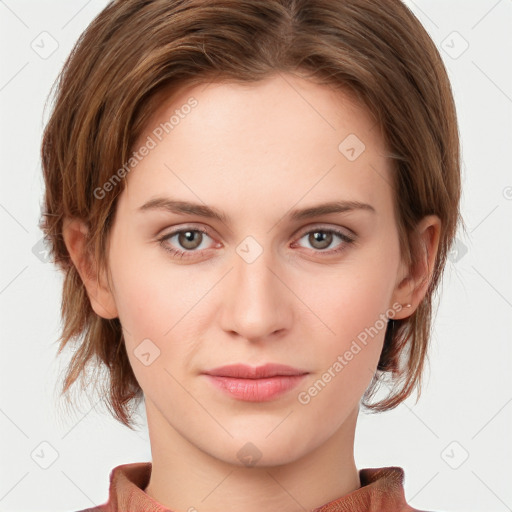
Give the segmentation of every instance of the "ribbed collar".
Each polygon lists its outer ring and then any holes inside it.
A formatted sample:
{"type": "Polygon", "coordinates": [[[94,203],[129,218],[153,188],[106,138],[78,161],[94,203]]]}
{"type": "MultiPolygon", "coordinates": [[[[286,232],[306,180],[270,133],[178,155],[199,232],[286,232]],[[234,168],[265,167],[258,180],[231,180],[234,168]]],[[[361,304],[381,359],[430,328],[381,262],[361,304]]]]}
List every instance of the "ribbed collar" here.
{"type": "MultiPolygon", "coordinates": [[[[312,512],[419,512],[407,505],[403,491],[404,470],[399,467],[386,467],[382,468],[369,468],[359,470],[361,488],[317,508],[312,512]]],[[[79,512],[173,512],[157,502],[143,491],[149,483],[152,467],[152,462],[140,462],[117,466],[110,473],[109,499],[106,503],[97,507],[84,510],[79,512]]]]}

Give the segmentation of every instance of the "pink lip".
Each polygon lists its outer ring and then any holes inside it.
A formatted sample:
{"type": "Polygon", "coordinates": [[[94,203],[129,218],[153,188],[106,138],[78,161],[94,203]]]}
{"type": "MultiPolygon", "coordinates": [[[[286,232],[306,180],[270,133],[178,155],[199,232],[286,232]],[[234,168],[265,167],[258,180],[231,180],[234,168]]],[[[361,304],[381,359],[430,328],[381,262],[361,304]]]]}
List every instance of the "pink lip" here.
{"type": "Polygon", "coordinates": [[[255,402],[264,401],[268,401],[281,395],[298,385],[308,372],[299,369],[284,365],[276,364],[268,364],[257,367],[252,367],[245,365],[240,364],[224,366],[203,372],[215,386],[225,392],[238,399],[255,402]]]}

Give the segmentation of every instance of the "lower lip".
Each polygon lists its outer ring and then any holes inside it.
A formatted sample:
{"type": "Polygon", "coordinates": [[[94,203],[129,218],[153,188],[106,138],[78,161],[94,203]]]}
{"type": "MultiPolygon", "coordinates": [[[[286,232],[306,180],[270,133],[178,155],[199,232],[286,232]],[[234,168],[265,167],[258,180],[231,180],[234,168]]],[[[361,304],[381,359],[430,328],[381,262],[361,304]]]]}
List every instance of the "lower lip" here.
{"type": "Polygon", "coordinates": [[[301,375],[277,376],[265,378],[251,379],[206,375],[212,384],[236,399],[252,402],[258,402],[269,401],[282,395],[297,386],[304,378],[308,374],[301,375]]]}

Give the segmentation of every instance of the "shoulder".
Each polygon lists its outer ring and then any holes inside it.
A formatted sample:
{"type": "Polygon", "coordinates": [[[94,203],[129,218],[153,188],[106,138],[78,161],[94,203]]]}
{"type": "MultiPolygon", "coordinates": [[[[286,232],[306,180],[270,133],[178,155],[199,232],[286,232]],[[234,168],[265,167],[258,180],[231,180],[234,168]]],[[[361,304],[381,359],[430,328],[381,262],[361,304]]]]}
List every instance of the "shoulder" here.
{"type": "Polygon", "coordinates": [[[110,479],[108,498],[105,503],[88,508],[79,510],[73,512],[125,512],[133,507],[127,506],[136,495],[137,510],[154,510],[153,503],[148,504],[149,506],[145,508],[146,502],[149,498],[143,491],[149,480],[152,465],[151,462],[137,462],[133,463],[124,464],[114,467],[110,472],[109,481],[110,479]]]}
{"type": "Polygon", "coordinates": [[[378,510],[381,512],[428,512],[411,507],[406,501],[403,484],[405,477],[403,468],[399,467],[383,467],[381,468],[368,468],[360,470],[360,478],[362,487],[368,494],[371,505],[369,510],[378,510]]]}

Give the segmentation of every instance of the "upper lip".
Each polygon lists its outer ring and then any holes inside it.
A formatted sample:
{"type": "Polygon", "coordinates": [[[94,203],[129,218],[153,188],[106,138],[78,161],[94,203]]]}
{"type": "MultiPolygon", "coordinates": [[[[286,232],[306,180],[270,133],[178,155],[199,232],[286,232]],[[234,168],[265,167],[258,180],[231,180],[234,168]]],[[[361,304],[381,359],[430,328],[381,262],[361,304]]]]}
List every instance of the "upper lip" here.
{"type": "Polygon", "coordinates": [[[243,378],[254,379],[278,376],[303,375],[309,372],[289,366],[275,363],[269,363],[264,365],[255,367],[243,364],[237,364],[221,366],[204,372],[206,374],[214,376],[220,376],[238,378],[243,378]]]}

